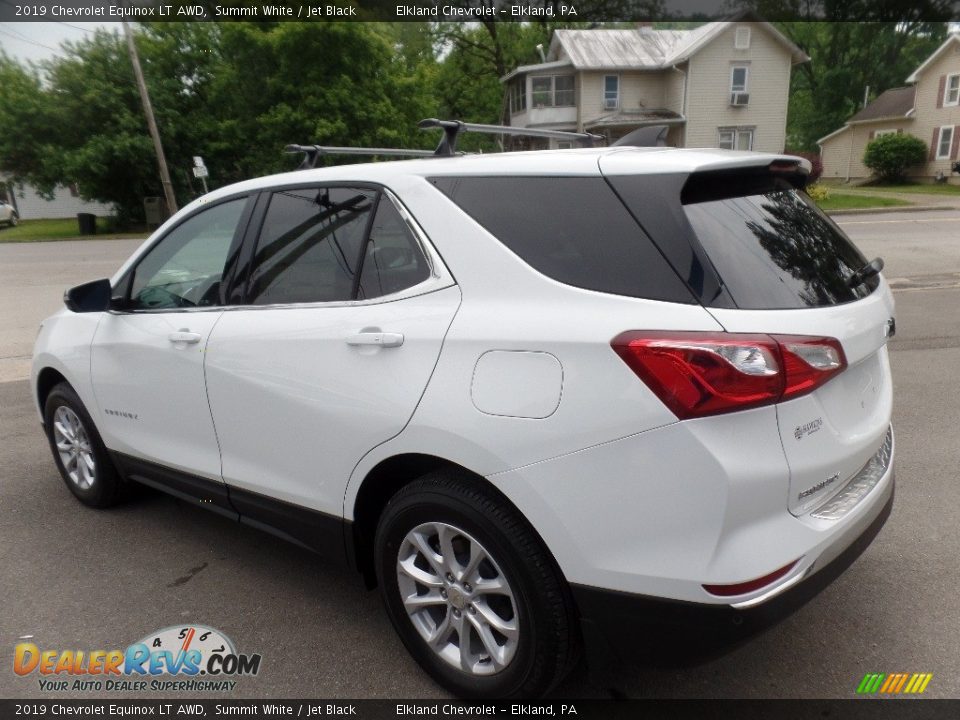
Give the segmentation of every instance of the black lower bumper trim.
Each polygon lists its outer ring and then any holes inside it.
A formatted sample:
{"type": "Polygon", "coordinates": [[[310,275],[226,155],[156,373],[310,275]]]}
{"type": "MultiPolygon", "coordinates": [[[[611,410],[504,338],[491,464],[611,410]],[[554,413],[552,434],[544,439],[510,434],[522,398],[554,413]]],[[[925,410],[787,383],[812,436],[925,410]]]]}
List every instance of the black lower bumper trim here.
{"type": "Polygon", "coordinates": [[[759,606],[739,610],[727,605],[711,605],[643,596],[574,584],[572,590],[580,614],[589,670],[607,677],[613,668],[625,665],[690,666],[705,662],[727,652],[777,623],[807,603],[841,574],[864,552],[882,528],[891,513],[894,499],[893,492],[877,517],[848,547],[827,565],[780,595],[759,606]]]}

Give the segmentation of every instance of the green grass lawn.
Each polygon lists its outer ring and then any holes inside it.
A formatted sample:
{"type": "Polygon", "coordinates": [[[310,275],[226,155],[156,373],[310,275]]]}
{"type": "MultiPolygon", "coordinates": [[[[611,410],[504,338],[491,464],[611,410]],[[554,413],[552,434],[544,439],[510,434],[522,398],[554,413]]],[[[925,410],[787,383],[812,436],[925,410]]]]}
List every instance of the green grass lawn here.
{"type": "Polygon", "coordinates": [[[130,238],[147,238],[147,233],[132,232],[122,233],[107,233],[107,218],[97,218],[97,235],[87,236],[80,236],[77,218],[60,219],[21,220],[17,227],[10,228],[6,227],[0,228],[0,243],[11,242],[38,242],[71,239],[107,239],[130,238]]]}
{"type": "Polygon", "coordinates": [[[878,184],[876,185],[862,186],[858,189],[871,192],[882,192],[916,194],[944,195],[960,197],[960,185],[908,183],[910,184],[882,185],[878,184]]]}
{"type": "Polygon", "coordinates": [[[869,209],[881,207],[907,206],[912,204],[901,199],[871,195],[864,195],[842,194],[831,190],[831,196],[826,200],[818,202],[819,207],[826,212],[843,209],[869,209]]]}

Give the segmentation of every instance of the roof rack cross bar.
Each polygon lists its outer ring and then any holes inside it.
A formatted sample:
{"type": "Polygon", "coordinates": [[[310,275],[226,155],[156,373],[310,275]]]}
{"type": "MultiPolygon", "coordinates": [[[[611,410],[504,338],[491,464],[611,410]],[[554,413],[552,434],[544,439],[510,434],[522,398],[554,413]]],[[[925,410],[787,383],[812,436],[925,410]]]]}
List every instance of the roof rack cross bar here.
{"type": "Polygon", "coordinates": [[[285,147],[285,151],[292,154],[297,153],[304,153],[304,158],[297,170],[316,168],[319,157],[327,155],[346,155],[416,157],[432,157],[435,153],[429,150],[425,150],[394,148],[361,148],[337,146],[303,145],[292,144],[285,147]]]}
{"type": "Polygon", "coordinates": [[[543,129],[469,123],[453,120],[441,120],[434,118],[429,118],[420,121],[417,126],[422,129],[440,128],[445,133],[434,154],[438,156],[449,156],[455,154],[457,138],[461,132],[466,132],[548,138],[567,140],[577,142],[586,147],[593,147],[596,142],[603,139],[603,136],[593,134],[543,129]]]}

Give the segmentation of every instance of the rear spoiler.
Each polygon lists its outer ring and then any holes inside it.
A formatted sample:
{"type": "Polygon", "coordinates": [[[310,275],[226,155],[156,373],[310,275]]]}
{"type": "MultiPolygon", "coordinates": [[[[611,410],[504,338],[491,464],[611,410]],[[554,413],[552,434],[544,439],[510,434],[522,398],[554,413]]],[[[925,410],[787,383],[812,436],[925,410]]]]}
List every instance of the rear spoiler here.
{"type": "Polygon", "coordinates": [[[696,171],[690,174],[681,191],[681,204],[687,204],[760,194],[782,187],[784,181],[795,189],[802,190],[806,188],[811,167],[807,160],[797,157],[784,156],[773,161],[755,165],[745,165],[723,169],[696,171]]]}

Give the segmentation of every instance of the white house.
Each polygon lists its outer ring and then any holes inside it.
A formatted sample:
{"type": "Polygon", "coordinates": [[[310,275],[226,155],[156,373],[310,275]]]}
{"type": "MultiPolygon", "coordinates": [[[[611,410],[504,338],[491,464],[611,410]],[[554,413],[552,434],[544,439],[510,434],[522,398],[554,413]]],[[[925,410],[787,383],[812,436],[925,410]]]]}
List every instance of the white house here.
{"type": "MultiPolygon", "coordinates": [[[[599,133],[614,141],[633,130],[648,125],[669,125],[668,145],[691,147],[714,147],[783,152],[792,66],[809,61],[809,57],[771,24],[757,20],[710,22],[691,30],[657,30],[648,25],[627,29],[556,30],[543,63],[518,67],[501,79],[506,91],[505,108],[512,126],[599,133]]],[[[553,139],[552,148],[564,145],[553,139]]]]}
{"type": "Polygon", "coordinates": [[[89,213],[102,217],[114,214],[112,207],[103,203],[86,201],[81,198],[75,186],[58,186],[55,190],[53,200],[48,200],[41,196],[35,188],[29,185],[12,183],[0,173],[0,198],[14,206],[22,220],[35,219],[62,218],[75,217],[79,213],[89,213]]]}

